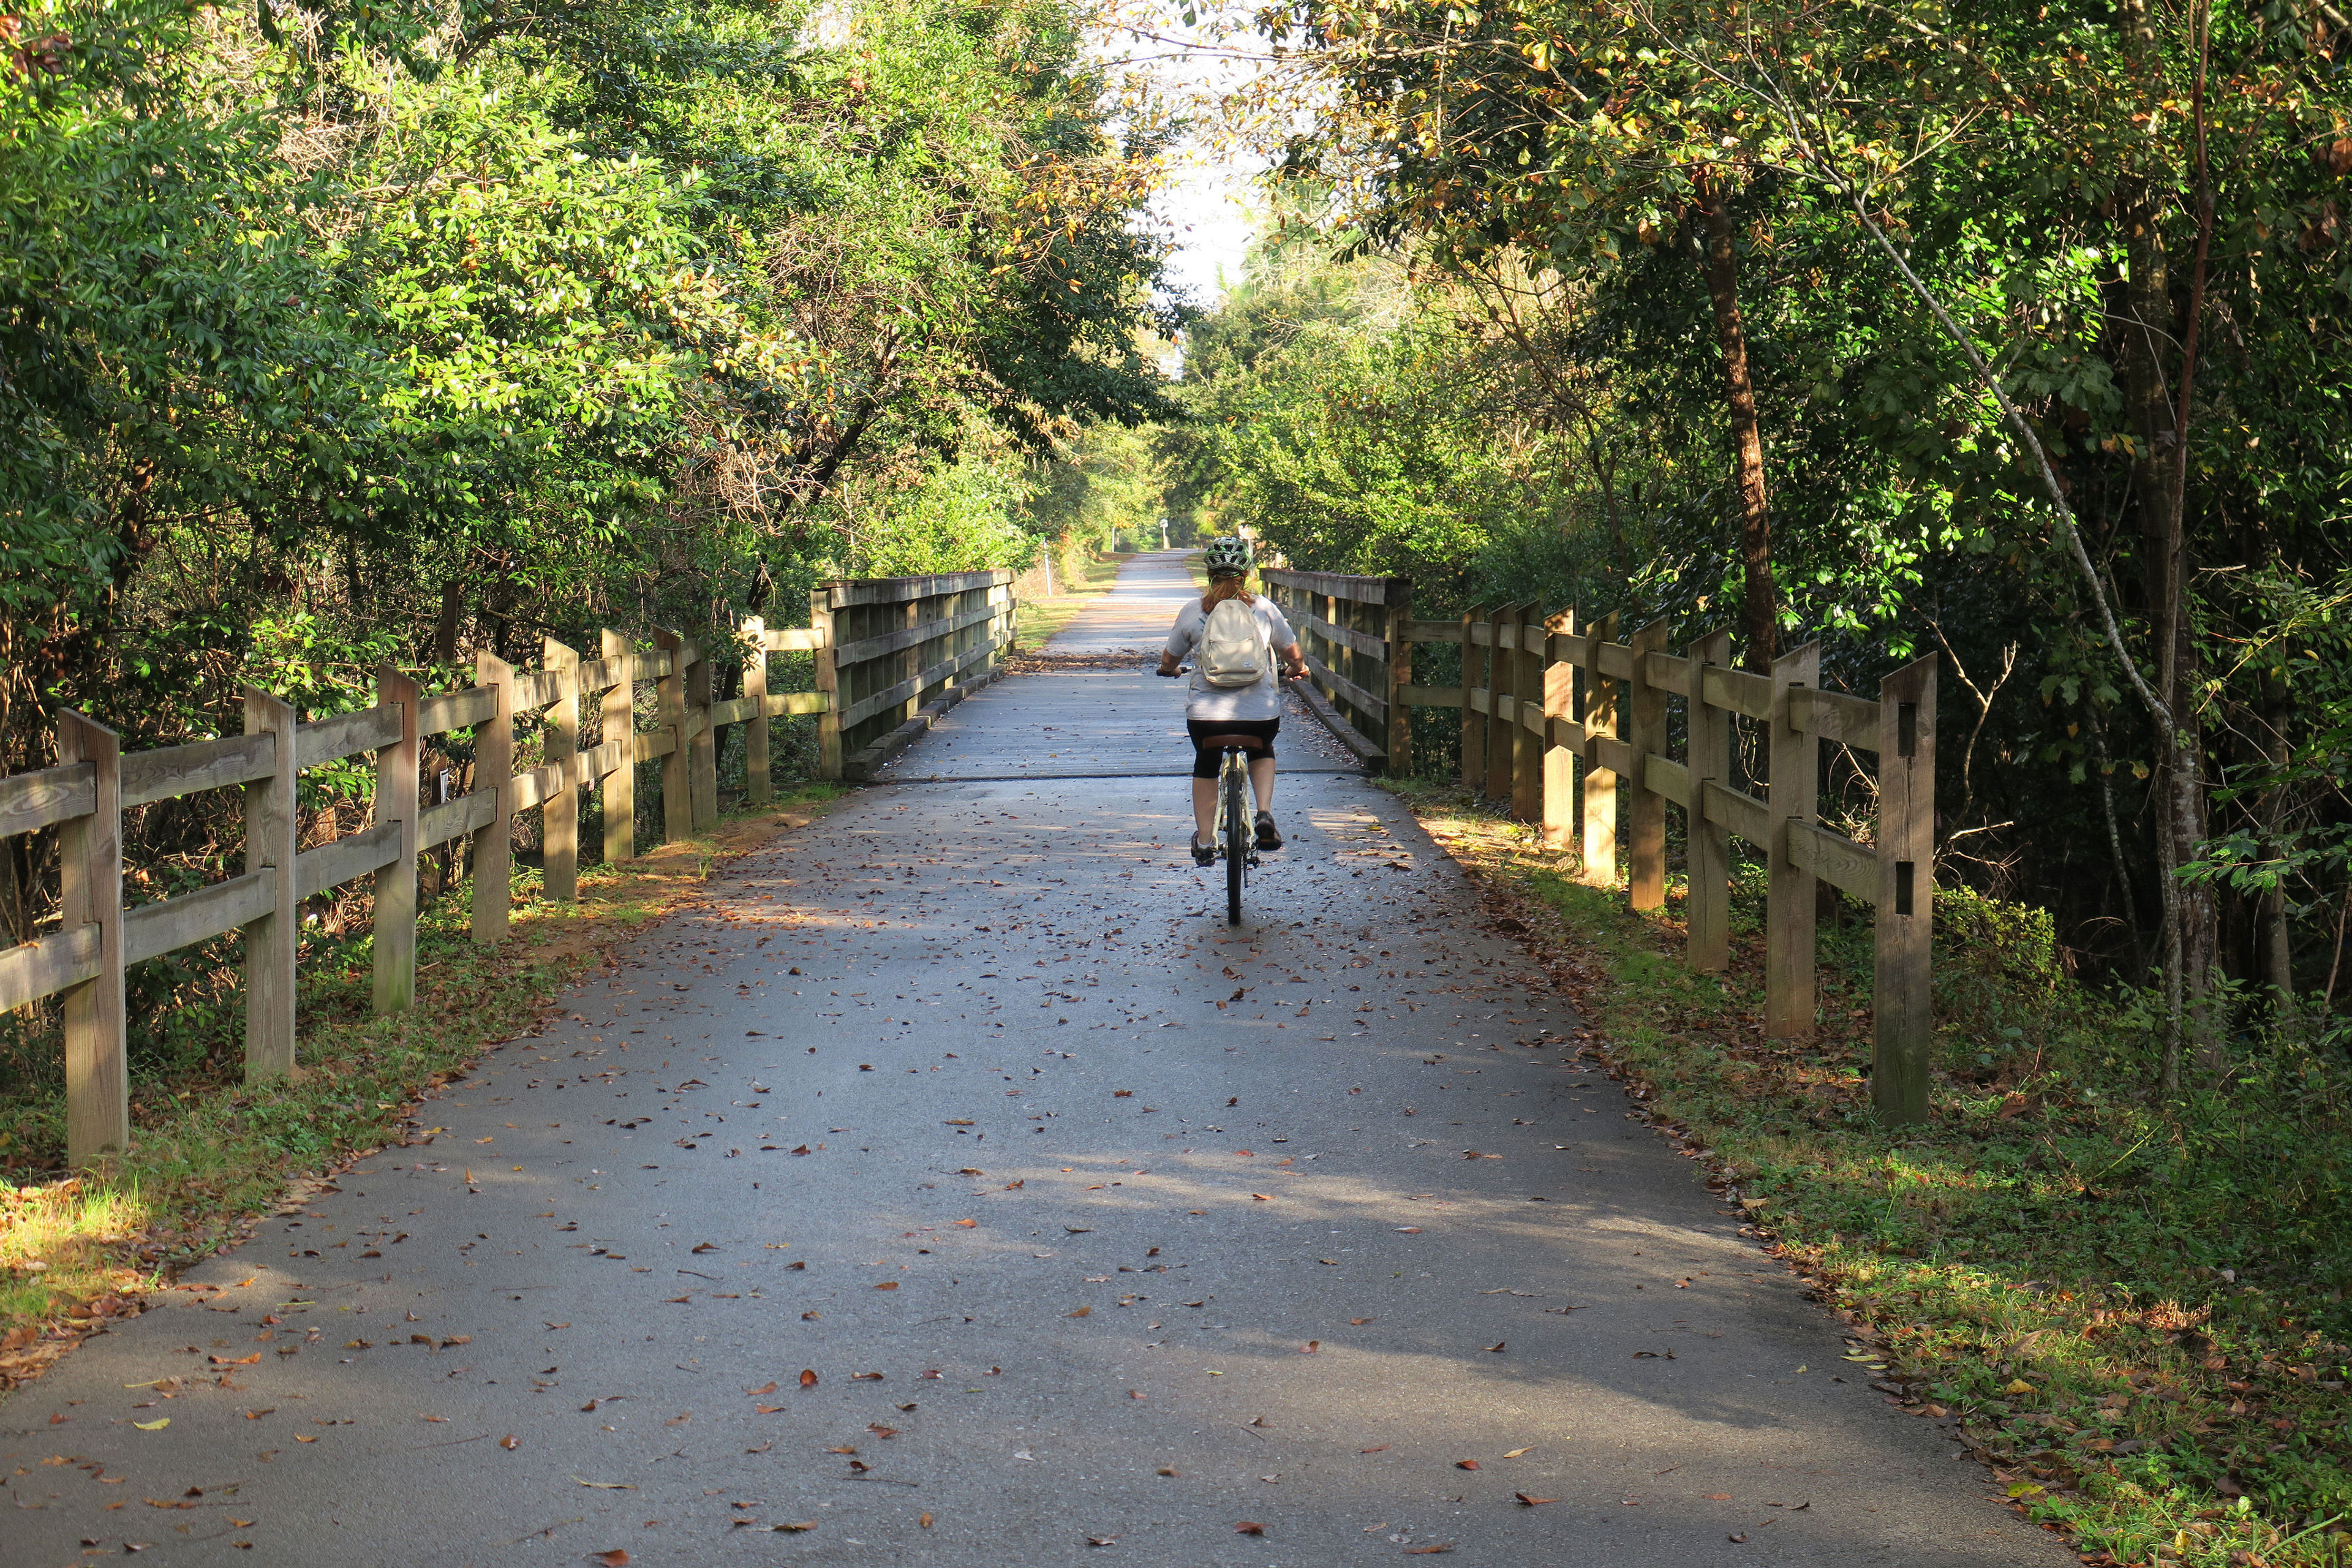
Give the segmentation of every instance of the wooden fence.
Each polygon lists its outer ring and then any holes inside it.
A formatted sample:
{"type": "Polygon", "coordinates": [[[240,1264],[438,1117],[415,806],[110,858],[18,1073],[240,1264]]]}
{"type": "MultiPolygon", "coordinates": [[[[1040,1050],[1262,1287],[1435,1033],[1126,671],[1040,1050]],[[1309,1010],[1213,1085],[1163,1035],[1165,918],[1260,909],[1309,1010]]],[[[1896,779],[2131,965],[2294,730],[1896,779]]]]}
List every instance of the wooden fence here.
{"type": "Polygon", "coordinates": [[[284,1075],[294,1064],[299,901],[363,876],[373,876],[373,1006],[380,1015],[404,1010],[415,999],[418,855],[461,838],[472,846],[471,936],[492,942],[508,932],[513,819],[540,812],[547,896],[574,898],[583,795],[601,791],[606,860],[634,858],[636,763],[659,759],[661,839],[673,842],[716,826],[720,731],[744,727],[746,794],[754,805],[771,800],[769,726],[775,716],[816,714],[822,776],[864,776],[995,669],[1011,639],[1010,573],[829,583],[812,593],[812,627],[772,630],[751,618],[730,641],[741,662],[741,696],[712,700],[713,658],[690,637],[657,630],[652,650],[607,629],[595,659],[550,639],[535,672],[480,654],[472,687],[430,695],[397,668],[379,670],[375,706],[305,723],[280,698],[248,690],[242,735],[125,754],[115,731],[78,712],[60,713],[56,765],[0,780],[0,837],[56,826],[59,833],[60,919],[56,931],[0,952],[0,1011],[60,996],[67,1072],[68,1158],[78,1165],[129,1143],[125,971],[130,964],[236,931],[244,947],[247,1081],[284,1075]],[[242,874],[183,896],[126,909],[122,895],[123,812],[162,800],[231,786],[242,790],[247,829],[242,874]],[[376,758],[375,819],[370,827],[306,849],[297,843],[299,772],[371,751],[376,758]],[[424,803],[423,740],[459,729],[473,731],[473,788],[455,800],[424,803]],[[770,692],[768,656],[787,649],[813,653],[815,690],[770,692]],[[541,765],[514,769],[516,720],[540,716],[541,765]],[[644,686],[650,686],[652,728],[636,727],[644,686]],[[896,616],[895,631],[879,634],[873,617],[896,616]],[[594,719],[600,739],[584,743],[583,720],[594,719]]]}
{"type": "Polygon", "coordinates": [[[834,700],[837,720],[824,730],[824,776],[866,780],[973,685],[992,677],[1013,638],[1013,573],[1003,570],[847,582],[824,584],[812,593],[812,626],[827,632],[831,660],[819,659],[817,689],[834,700]]]}
{"type": "MultiPolygon", "coordinates": [[[[1410,619],[1410,586],[1393,579],[1276,571],[1265,574],[1286,604],[1345,604],[1352,608],[1330,626],[1362,671],[1385,671],[1384,690],[1360,678],[1325,683],[1367,721],[1386,722],[1386,766],[1401,773],[1410,749],[1401,721],[1411,706],[1460,710],[1462,778],[1538,828],[1547,847],[1580,849],[1584,881],[1607,888],[1618,884],[1621,819],[1630,900],[1638,910],[1664,905],[1666,808],[1685,814],[1687,963],[1703,972],[1728,964],[1730,839],[1735,834],[1766,854],[1766,1036],[1806,1039],[1816,1027],[1816,885],[1823,880],[1874,910],[1874,1100],[1882,1117],[1895,1123],[1926,1118],[1930,1057],[1936,660],[1924,658],[1885,677],[1875,700],[1821,689],[1817,643],[1779,657],[1768,677],[1733,667],[1729,632],[1715,631],[1673,654],[1662,622],[1621,636],[1616,615],[1580,625],[1574,610],[1548,615],[1527,603],[1467,613],[1456,623],[1410,619]],[[1866,846],[1821,826],[1819,810],[1823,742],[1876,753],[1877,821],[1866,846]],[[1463,685],[1447,689],[1411,685],[1411,642],[1457,644],[1463,650],[1463,685]],[[1733,724],[1742,718],[1762,725],[1763,797],[1739,788],[1733,724]],[[1391,612],[1380,648],[1360,626],[1365,605],[1391,612]],[[1670,755],[1678,702],[1683,755],[1670,755]]],[[[1383,760],[1359,737],[1348,742],[1372,762],[1383,760]]],[[[1344,742],[1353,726],[1327,718],[1344,742]]]]}
{"type": "Polygon", "coordinates": [[[1410,707],[1403,695],[1411,681],[1411,583],[1405,578],[1351,576],[1268,567],[1260,575],[1299,637],[1313,685],[1301,694],[1329,730],[1374,771],[1402,775],[1411,773],[1412,731],[1410,707]]]}

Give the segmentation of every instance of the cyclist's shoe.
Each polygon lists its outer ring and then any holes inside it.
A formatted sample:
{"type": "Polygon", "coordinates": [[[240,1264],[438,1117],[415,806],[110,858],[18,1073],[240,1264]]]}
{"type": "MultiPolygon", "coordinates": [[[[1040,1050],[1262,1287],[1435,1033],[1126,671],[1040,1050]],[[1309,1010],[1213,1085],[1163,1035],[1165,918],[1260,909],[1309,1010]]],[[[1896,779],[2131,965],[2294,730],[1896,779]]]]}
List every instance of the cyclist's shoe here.
{"type": "Polygon", "coordinates": [[[1213,846],[1202,844],[1196,836],[1191,843],[1191,851],[1196,866],[1206,868],[1213,864],[1216,857],[1216,851],[1213,846]]]}
{"type": "Polygon", "coordinates": [[[1284,842],[1269,812],[1260,811],[1255,815],[1255,847],[1261,850],[1277,850],[1283,847],[1284,842]]]}

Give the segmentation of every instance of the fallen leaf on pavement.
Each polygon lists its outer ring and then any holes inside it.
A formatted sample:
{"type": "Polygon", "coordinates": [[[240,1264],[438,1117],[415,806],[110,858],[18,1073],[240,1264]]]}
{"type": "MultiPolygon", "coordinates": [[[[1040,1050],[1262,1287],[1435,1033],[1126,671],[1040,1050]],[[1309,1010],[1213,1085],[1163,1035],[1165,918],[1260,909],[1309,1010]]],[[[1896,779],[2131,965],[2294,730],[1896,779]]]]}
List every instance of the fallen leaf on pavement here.
{"type": "Polygon", "coordinates": [[[930,1529],[933,1525],[933,1515],[926,1510],[919,1516],[919,1527],[925,1529],[930,1529]]]}
{"type": "Polygon", "coordinates": [[[1386,1444],[1360,1449],[1360,1454],[1369,1454],[1388,1451],[1391,1446],[1386,1444]]]}
{"type": "Polygon", "coordinates": [[[1525,1492],[1515,1492],[1514,1496],[1517,1501],[1523,1506],[1533,1507],[1553,1502],[1556,1499],[1534,1497],[1525,1492]]]}
{"type": "Polygon", "coordinates": [[[1265,1527],[1261,1523],[1251,1521],[1241,1521],[1234,1526],[1235,1532],[1254,1536],[1262,1536],[1265,1532],[1265,1527]]]}
{"type": "MultiPolygon", "coordinates": [[[[570,1479],[581,1487],[597,1489],[636,1489],[633,1484],[624,1483],[602,1483],[593,1481],[572,1475],[570,1479]]],[[[622,1559],[625,1562],[625,1553],[622,1553],[622,1559]]]]}
{"type": "Polygon", "coordinates": [[[1307,1342],[1301,1349],[1301,1353],[1317,1353],[1319,1349],[1319,1340],[1307,1342]]]}
{"type": "Polygon", "coordinates": [[[592,1555],[592,1561],[604,1564],[605,1568],[626,1568],[631,1560],[630,1554],[625,1550],[615,1549],[592,1555]]]}
{"type": "Polygon", "coordinates": [[[1108,1536],[1090,1536],[1087,1537],[1087,1543],[1092,1547],[1107,1547],[1115,1544],[1117,1538],[1108,1536]]]}
{"type": "Polygon", "coordinates": [[[133,1424],[137,1429],[144,1431],[155,1431],[168,1426],[171,1423],[171,1418],[165,1417],[151,1422],[133,1424]]]}
{"type": "Polygon", "coordinates": [[[1068,1318],[1084,1318],[1090,1315],[1092,1309],[1090,1304],[1063,1315],[1068,1318]]]}
{"type": "Polygon", "coordinates": [[[804,1389],[815,1387],[819,1382],[818,1374],[812,1369],[804,1369],[800,1374],[799,1379],[800,1386],[804,1389]]]}
{"type": "Polygon", "coordinates": [[[1735,1532],[1727,1535],[1727,1541],[1736,1543],[1744,1543],[1748,1539],[1745,1533],[1735,1532]]]}
{"type": "Polygon", "coordinates": [[[1728,1501],[1733,1500],[1731,1494],[1715,1493],[1701,1494],[1708,1500],[1728,1501]]]}
{"type": "Polygon", "coordinates": [[[1475,1459],[1466,1459],[1456,1462],[1455,1468],[1466,1470],[1476,1470],[1480,1468],[1480,1462],[1475,1459]]]}
{"type": "Polygon", "coordinates": [[[899,1282],[895,1280],[889,1280],[877,1283],[873,1288],[877,1290],[895,1290],[899,1288],[899,1282]]]}
{"type": "Polygon", "coordinates": [[[1354,1318],[1349,1320],[1350,1326],[1362,1326],[1373,1322],[1376,1319],[1369,1317],[1364,1318],[1354,1318]]]}
{"type": "Polygon", "coordinates": [[[747,1395],[755,1397],[776,1393],[778,1385],[773,1380],[761,1387],[746,1391],[747,1395]]]}
{"type": "Polygon", "coordinates": [[[1453,1552],[1454,1546],[1453,1542],[1441,1542],[1424,1546],[1407,1548],[1404,1554],[1412,1555],[1443,1553],[1453,1552]]]}
{"type": "Polygon", "coordinates": [[[503,1436],[499,1440],[499,1446],[503,1449],[510,1451],[517,1449],[520,1446],[519,1438],[511,1433],[503,1436]]]}
{"type": "Polygon", "coordinates": [[[1517,1458],[1533,1451],[1532,1447],[1528,1447],[1508,1451],[1503,1457],[1507,1458],[1517,1458]]]}
{"type": "Polygon", "coordinates": [[[771,1532],[787,1532],[795,1533],[812,1531],[817,1527],[818,1521],[808,1521],[780,1523],[771,1527],[771,1532]]]}

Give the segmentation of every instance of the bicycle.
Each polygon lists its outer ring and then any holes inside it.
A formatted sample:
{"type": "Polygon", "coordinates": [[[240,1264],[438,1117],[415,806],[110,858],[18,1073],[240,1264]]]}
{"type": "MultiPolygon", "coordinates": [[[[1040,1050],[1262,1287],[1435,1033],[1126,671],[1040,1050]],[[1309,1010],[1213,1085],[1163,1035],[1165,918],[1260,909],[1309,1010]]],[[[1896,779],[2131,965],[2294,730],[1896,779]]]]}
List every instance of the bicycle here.
{"type": "MultiPolygon", "coordinates": [[[[1226,863],[1227,924],[1239,925],[1247,869],[1261,865],[1255,847],[1255,819],[1245,805],[1250,795],[1248,757],[1268,744],[1259,737],[1239,733],[1203,736],[1197,744],[1216,747],[1222,755],[1216,796],[1216,814],[1212,837],[1216,856],[1226,863]]],[[[1190,673],[1191,665],[1178,665],[1172,669],[1159,672],[1172,679],[1190,673]]]]}
{"type": "Polygon", "coordinates": [[[1223,754],[1218,779],[1216,820],[1212,837],[1218,855],[1226,864],[1227,924],[1239,925],[1242,916],[1242,899],[1247,869],[1261,864],[1255,847],[1255,822],[1244,805],[1248,785],[1248,752],[1265,743],[1253,736],[1231,734],[1205,738],[1203,745],[1215,744],[1223,754]]]}

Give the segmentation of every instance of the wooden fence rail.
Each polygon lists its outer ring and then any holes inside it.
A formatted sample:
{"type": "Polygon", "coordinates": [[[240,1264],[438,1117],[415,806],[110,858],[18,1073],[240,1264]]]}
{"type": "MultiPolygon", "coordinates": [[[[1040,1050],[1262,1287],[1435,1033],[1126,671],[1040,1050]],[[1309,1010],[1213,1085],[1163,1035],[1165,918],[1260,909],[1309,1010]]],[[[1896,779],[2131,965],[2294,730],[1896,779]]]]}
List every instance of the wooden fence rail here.
{"type": "MultiPolygon", "coordinates": [[[[1680,807],[1685,822],[1687,963],[1702,972],[1728,964],[1731,836],[1761,848],[1767,859],[1766,1034],[1776,1040],[1809,1038],[1816,1027],[1816,885],[1823,880],[1874,909],[1874,1100],[1882,1118],[1899,1123],[1926,1118],[1930,1059],[1936,660],[1924,658],[1886,676],[1875,700],[1821,689],[1818,643],[1779,657],[1768,677],[1735,668],[1729,632],[1715,631],[1672,653],[1663,622],[1621,634],[1616,615],[1580,623],[1574,609],[1547,615],[1531,603],[1482,608],[1454,622],[1411,619],[1409,585],[1395,579],[1276,571],[1265,579],[1310,628],[1333,617],[1314,613],[1322,605],[1396,606],[1378,650],[1339,637],[1363,670],[1388,673],[1385,710],[1358,702],[1372,693],[1360,678],[1326,690],[1388,725],[1387,766],[1404,772],[1401,719],[1412,706],[1460,710],[1462,779],[1538,828],[1547,847],[1580,849],[1583,881],[1601,888],[1618,885],[1621,817],[1626,888],[1637,910],[1664,905],[1666,808],[1680,807]],[[1878,815],[1868,845],[1832,832],[1819,823],[1822,744],[1875,752],[1878,815]],[[1410,684],[1411,643],[1449,643],[1462,647],[1462,685],[1438,689],[1410,684]],[[1733,724],[1743,718],[1762,726],[1764,796],[1738,788],[1733,724]],[[1675,703],[1682,709],[1683,755],[1671,755],[1675,703]]],[[[1359,738],[1349,743],[1375,763],[1382,759],[1359,738]]],[[[1346,717],[1323,714],[1345,742],[1346,717]]],[[[1360,610],[1334,624],[1353,634],[1360,610]]]]}
{"type": "Polygon", "coordinates": [[[79,1165],[130,1142],[124,974],[128,965],[236,931],[243,939],[247,1081],[280,1077],[294,1067],[299,901],[363,876],[374,878],[373,1009],[399,1013],[415,1000],[418,856],[461,838],[472,846],[471,936],[492,942],[508,932],[513,819],[538,811],[548,896],[576,897],[580,809],[588,790],[601,794],[607,861],[634,858],[636,764],[661,761],[662,841],[676,841],[717,825],[719,732],[734,724],[745,729],[746,793],[752,805],[770,801],[770,721],[788,714],[817,716],[821,777],[864,777],[965,692],[994,674],[1012,638],[1009,572],[824,584],[812,594],[812,627],[772,630],[751,618],[730,639],[742,664],[741,696],[713,701],[711,652],[676,632],[657,630],[650,651],[607,629],[593,659],[549,639],[536,672],[480,654],[472,687],[425,694],[410,675],[387,665],[378,674],[375,706],[304,723],[282,699],[248,689],[241,735],[124,754],[116,732],[79,712],[60,713],[56,765],[0,780],[0,837],[58,828],[61,900],[58,930],[0,953],[0,1011],[60,996],[67,1069],[68,1159],[79,1165]],[[122,899],[122,812],[210,789],[241,789],[247,831],[241,873],[193,893],[127,909],[122,899]],[[297,842],[299,773],[371,751],[376,760],[375,819],[367,828],[306,849],[297,842]],[[456,799],[423,804],[423,741],[457,729],[473,731],[473,788],[456,799]],[[770,692],[768,656],[789,649],[814,655],[814,690],[770,692]],[[519,773],[513,760],[516,721],[539,715],[542,761],[519,773]],[[638,729],[639,687],[652,685],[655,726],[638,729]],[[583,744],[583,717],[596,720],[598,743],[583,744]],[[872,616],[898,617],[882,635],[872,616]]]}

